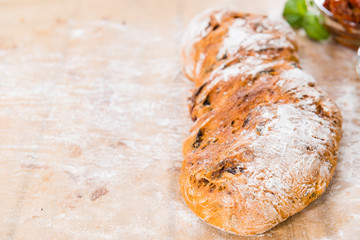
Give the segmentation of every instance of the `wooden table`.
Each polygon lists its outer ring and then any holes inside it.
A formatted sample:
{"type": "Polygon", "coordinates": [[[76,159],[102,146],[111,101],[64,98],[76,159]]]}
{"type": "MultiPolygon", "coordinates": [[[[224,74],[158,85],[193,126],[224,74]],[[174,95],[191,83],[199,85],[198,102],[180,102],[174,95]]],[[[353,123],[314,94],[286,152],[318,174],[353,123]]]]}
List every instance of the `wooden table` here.
{"type": "MultiPolygon", "coordinates": [[[[0,0],[0,218],[0,239],[180,239],[245,239],[216,230],[198,219],[185,205],[179,192],[178,177],[182,159],[181,144],[192,124],[187,111],[187,102],[192,84],[186,80],[180,71],[179,59],[180,43],[185,27],[196,14],[210,7],[226,5],[246,11],[280,16],[285,1],[237,0],[130,0],[0,0]]],[[[337,171],[329,189],[323,197],[269,232],[250,239],[360,239],[360,82],[354,73],[355,52],[335,44],[331,40],[320,44],[309,40],[299,31],[300,54],[303,67],[317,78],[320,86],[329,92],[341,109],[344,117],[344,132],[337,171]]]]}

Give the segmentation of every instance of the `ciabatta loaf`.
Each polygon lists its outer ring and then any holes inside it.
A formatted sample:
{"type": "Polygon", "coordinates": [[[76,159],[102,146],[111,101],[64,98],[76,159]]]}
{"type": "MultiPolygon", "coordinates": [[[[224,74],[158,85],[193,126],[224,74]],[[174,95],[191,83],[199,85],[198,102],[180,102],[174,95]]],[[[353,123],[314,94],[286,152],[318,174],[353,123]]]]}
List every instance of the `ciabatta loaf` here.
{"type": "Polygon", "coordinates": [[[335,170],[341,133],[342,116],[338,108],[326,93],[317,88],[315,80],[300,68],[297,52],[296,35],[284,20],[251,14],[247,14],[221,9],[206,12],[194,19],[185,35],[183,50],[183,67],[185,75],[196,84],[189,105],[191,117],[195,122],[188,137],[183,144],[184,161],[181,169],[180,182],[182,193],[186,203],[194,213],[206,222],[225,231],[241,235],[251,235],[261,233],[268,230],[304,208],[323,194],[335,170]]]}

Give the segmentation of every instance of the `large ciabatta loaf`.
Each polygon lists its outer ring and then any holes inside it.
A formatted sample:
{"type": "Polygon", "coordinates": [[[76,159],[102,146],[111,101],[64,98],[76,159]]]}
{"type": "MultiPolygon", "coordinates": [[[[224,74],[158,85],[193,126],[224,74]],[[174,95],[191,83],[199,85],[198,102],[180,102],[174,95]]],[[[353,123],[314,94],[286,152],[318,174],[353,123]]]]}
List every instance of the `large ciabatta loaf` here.
{"type": "Polygon", "coordinates": [[[190,25],[185,37],[183,49],[183,63],[184,73],[195,82],[195,89],[189,103],[191,117],[195,122],[188,137],[183,144],[183,152],[185,156],[180,175],[181,190],[186,203],[194,213],[208,223],[225,231],[241,235],[250,235],[264,232],[301,210],[323,194],[330,181],[335,169],[341,132],[342,117],[338,108],[327,94],[317,88],[315,80],[301,69],[296,51],[295,33],[283,20],[219,9],[207,12],[197,17],[190,25]]]}

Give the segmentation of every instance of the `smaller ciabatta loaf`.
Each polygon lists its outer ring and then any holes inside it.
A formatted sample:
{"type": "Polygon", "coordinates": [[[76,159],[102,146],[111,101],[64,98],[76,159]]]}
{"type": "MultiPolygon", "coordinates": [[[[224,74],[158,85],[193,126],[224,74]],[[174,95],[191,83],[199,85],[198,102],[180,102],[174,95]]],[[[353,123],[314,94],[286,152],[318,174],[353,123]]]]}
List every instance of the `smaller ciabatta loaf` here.
{"type": "Polygon", "coordinates": [[[327,94],[317,88],[315,80],[301,69],[296,51],[297,47],[294,33],[284,20],[262,16],[219,9],[206,12],[192,21],[186,34],[183,49],[183,67],[185,75],[196,84],[189,104],[191,117],[195,122],[188,137],[183,144],[184,161],[181,169],[180,180],[181,190],[186,203],[194,213],[206,222],[222,230],[241,235],[251,235],[264,232],[301,210],[323,194],[331,179],[336,166],[341,130],[342,119],[340,111],[327,94]]]}

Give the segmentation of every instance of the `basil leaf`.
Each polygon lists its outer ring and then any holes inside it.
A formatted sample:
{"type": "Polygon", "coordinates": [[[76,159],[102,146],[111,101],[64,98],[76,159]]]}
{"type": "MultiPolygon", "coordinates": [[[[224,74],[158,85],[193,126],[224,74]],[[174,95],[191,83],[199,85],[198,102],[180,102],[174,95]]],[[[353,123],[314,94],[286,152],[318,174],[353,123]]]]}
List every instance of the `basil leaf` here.
{"type": "Polygon", "coordinates": [[[304,15],[303,23],[302,25],[304,29],[309,37],[315,40],[323,40],[328,38],[329,37],[329,33],[324,27],[321,23],[321,21],[320,16],[317,15],[311,12],[306,12],[305,17],[304,15]]]}
{"type": "Polygon", "coordinates": [[[288,0],[285,5],[283,12],[283,15],[286,20],[292,27],[296,28],[300,28],[302,25],[303,19],[305,15],[307,10],[307,6],[305,0],[288,0]]]}

